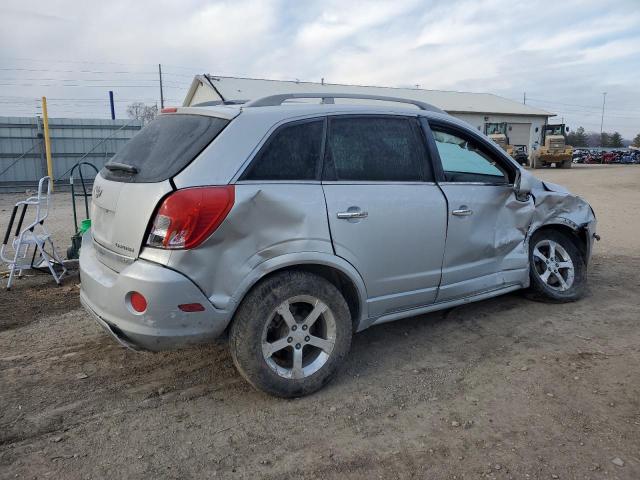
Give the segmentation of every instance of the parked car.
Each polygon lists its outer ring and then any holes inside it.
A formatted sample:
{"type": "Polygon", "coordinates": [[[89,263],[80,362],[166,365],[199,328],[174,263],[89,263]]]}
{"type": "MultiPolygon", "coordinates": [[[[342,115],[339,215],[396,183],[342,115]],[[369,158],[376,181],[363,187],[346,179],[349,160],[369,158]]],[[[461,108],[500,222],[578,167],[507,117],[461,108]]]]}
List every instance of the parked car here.
{"type": "Polygon", "coordinates": [[[317,104],[286,100],[327,97],[316,93],[268,96],[242,105],[169,108],[140,132],[102,169],[93,186],[92,228],[84,237],[80,255],[81,301],[102,327],[126,347],[156,351],[228,336],[231,353],[238,370],[252,385],[273,395],[291,397],[312,393],[327,383],[348,354],[354,333],[379,324],[492,297],[528,287],[533,295],[558,302],[574,301],[582,296],[597,221],[587,202],[554,184],[537,180],[489,139],[463,122],[425,103],[394,98],[334,94],[317,104]],[[347,97],[370,101],[370,105],[334,104],[332,99],[347,97]]]}
{"type": "Polygon", "coordinates": [[[633,164],[640,163],[640,151],[633,149],[627,150],[614,150],[605,152],[597,150],[575,150],[573,156],[574,163],[599,164],[633,164]]]}

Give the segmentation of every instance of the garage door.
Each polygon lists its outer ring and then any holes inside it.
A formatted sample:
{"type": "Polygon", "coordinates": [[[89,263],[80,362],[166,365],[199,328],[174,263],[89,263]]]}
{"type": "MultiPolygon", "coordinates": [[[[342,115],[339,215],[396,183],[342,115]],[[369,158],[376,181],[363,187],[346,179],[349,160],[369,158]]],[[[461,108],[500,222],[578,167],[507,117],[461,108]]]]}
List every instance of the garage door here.
{"type": "Polygon", "coordinates": [[[510,144],[515,145],[525,145],[529,148],[530,137],[531,127],[531,123],[510,123],[509,126],[510,130],[508,135],[510,144]]]}

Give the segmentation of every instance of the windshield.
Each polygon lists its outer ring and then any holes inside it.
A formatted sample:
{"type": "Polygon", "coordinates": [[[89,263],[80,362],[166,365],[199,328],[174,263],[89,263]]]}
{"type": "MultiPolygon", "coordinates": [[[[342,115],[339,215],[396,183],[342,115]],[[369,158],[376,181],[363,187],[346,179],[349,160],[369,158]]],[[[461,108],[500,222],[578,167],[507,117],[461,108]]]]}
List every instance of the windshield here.
{"type": "Polygon", "coordinates": [[[547,135],[564,135],[564,125],[548,125],[546,129],[547,135]]]}
{"type": "Polygon", "coordinates": [[[500,123],[488,123],[486,127],[486,134],[489,135],[502,134],[506,133],[506,124],[500,123]]]}
{"type": "Polygon", "coordinates": [[[161,182],[174,176],[187,166],[222,130],[230,121],[209,116],[182,114],[169,114],[159,116],[145,127],[124,146],[108,163],[106,167],[102,169],[101,174],[105,179],[122,182],[141,183],[161,182]]]}

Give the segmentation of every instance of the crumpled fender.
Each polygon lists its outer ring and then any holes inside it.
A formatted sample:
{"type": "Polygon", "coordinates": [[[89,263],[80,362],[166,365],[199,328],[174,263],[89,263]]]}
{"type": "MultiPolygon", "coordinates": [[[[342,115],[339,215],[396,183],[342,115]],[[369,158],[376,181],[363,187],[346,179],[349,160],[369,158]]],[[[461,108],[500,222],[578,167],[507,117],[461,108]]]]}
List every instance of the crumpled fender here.
{"type": "Polygon", "coordinates": [[[596,228],[596,218],[593,210],[588,202],[559,185],[549,182],[535,179],[531,194],[534,200],[535,209],[527,237],[529,238],[540,228],[546,225],[565,225],[578,233],[583,229],[587,229],[587,260],[590,253],[592,238],[596,228]]]}

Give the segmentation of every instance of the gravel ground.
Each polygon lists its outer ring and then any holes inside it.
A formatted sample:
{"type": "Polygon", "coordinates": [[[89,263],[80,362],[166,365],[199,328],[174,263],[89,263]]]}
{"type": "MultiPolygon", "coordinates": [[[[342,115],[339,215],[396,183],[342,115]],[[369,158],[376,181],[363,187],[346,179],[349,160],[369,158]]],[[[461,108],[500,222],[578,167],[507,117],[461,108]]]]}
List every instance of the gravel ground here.
{"type": "MultiPolygon", "coordinates": [[[[345,478],[423,478],[640,479],[640,261],[640,166],[586,166],[567,170],[535,171],[538,176],[564,185],[583,196],[595,207],[601,237],[590,266],[588,295],[578,303],[558,305],[531,302],[519,293],[376,327],[355,336],[351,355],[342,373],[324,390],[300,400],[279,400],[253,390],[236,374],[226,346],[218,344],[161,354],[135,353],[119,347],[78,307],[78,274],[71,274],[60,288],[47,276],[30,276],[18,281],[13,291],[0,294],[0,478],[345,478]]],[[[50,225],[59,246],[64,250],[72,233],[68,194],[56,194],[50,225]]],[[[0,219],[5,222],[16,196],[0,195],[0,219]]]]}

